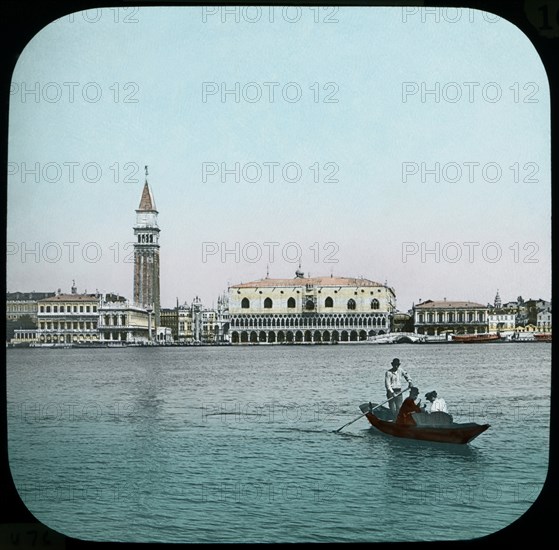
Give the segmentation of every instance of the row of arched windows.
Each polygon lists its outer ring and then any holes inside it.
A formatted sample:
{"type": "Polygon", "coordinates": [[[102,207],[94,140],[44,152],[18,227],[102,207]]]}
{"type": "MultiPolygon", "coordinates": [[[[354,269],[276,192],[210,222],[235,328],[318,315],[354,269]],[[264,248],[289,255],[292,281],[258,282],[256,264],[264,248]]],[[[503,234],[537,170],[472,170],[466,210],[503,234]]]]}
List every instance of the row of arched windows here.
{"type": "Polygon", "coordinates": [[[242,317],[231,319],[231,327],[335,327],[354,327],[363,327],[367,326],[372,327],[384,327],[388,324],[386,317],[338,317],[314,318],[302,317],[272,318],[264,316],[262,317],[242,317]]]}
{"type": "MultiPolygon", "coordinates": [[[[246,297],[241,300],[241,309],[250,309],[250,300],[246,297]]],[[[273,302],[271,298],[267,297],[264,301],[264,309],[273,309],[273,302]]],[[[332,297],[327,297],[324,302],[324,308],[332,308],[334,304],[332,297]]],[[[347,310],[356,310],[356,301],[350,298],[347,303],[347,310]]],[[[308,300],[305,305],[305,310],[315,310],[315,304],[313,300],[308,300]]],[[[379,301],[376,299],[372,299],[370,304],[371,310],[379,310],[379,301]]],[[[287,308],[296,308],[296,302],[294,298],[290,297],[287,302],[287,308]]]]}
{"type": "Polygon", "coordinates": [[[153,234],[146,235],[144,234],[138,234],[138,243],[153,243],[153,234]]]}
{"type": "MultiPolygon", "coordinates": [[[[368,331],[321,331],[281,331],[276,332],[272,331],[267,332],[263,331],[233,331],[231,335],[231,344],[254,343],[284,343],[288,344],[297,343],[314,343],[345,342],[366,341],[368,336],[373,336],[378,333],[374,330],[368,331]]],[[[384,331],[380,330],[378,334],[384,334],[384,331]]]]}

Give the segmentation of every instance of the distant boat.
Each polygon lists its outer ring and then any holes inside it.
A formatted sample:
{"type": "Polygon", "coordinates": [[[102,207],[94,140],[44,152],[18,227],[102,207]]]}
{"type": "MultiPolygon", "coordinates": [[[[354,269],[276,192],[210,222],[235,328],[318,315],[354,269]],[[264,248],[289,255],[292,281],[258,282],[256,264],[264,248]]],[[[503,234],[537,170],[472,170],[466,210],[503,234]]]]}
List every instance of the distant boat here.
{"type": "Polygon", "coordinates": [[[550,333],[536,333],[538,334],[534,334],[534,338],[536,341],[551,342],[552,342],[552,334],[550,333]]]}
{"type": "Polygon", "coordinates": [[[442,412],[430,413],[411,413],[416,425],[410,425],[400,424],[393,421],[391,411],[386,407],[379,407],[372,403],[363,403],[360,408],[374,428],[387,435],[399,438],[454,444],[467,444],[489,428],[490,424],[464,423],[453,423],[451,415],[442,412]]]}
{"type": "Polygon", "coordinates": [[[497,333],[483,333],[479,334],[453,335],[452,341],[459,343],[477,343],[494,342],[501,341],[501,336],[497,333]]]}

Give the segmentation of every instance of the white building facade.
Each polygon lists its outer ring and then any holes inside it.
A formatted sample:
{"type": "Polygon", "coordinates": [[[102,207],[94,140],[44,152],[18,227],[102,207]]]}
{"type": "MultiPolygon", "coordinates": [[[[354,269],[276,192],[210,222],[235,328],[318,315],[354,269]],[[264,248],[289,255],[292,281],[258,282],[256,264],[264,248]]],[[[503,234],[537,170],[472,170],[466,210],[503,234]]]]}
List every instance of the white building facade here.
{"type": "Polygon", "coordinates": [[[515,310],[500,308],[502,309],[496,309],[492,308],[488,310],[487,318],[488,320],[488,330],[490,333],[499,332],[505,332],[514,331],[516,328],[516,312],[515,310]]]}
{"type": "Polygon", "coordinates": [[[232,344],[324,343],[364,341],[370,336],[391,332],[392,318],[396,304],[395,291],[388,286],[363,278],[333,277],[305,277],[299,269],[293,279],[265,279],[234,285],[229,288],[230,340],[232,344]]]}
{"type": "Polygon", "coordinates": [[[423,335],[440,335],[445,333],[464,334],[475,334],[488,333],[488,307],[475,302],[463,301],[443,300],[437,301],[429,300],[413,306],[414,324],[414,332],[423,335]]]}
{"type": "Polygon", "coordinates": [[[153,319],[153,314],[141,307],[126,301],[103,301],[99,308],[99,321],[98,325],[99,329],[101,343],[108,344],[147,344],[154,340],[155,333],[153,319]]]}
{"type": "Polygon", "coordinates": [[[60,294],[38,301],[37,322],[37,334],[36,343],[40,345],[69,344],[99,344],[99,333],[98,326],[101,298],[100,294],[78,294],[74,284],[70,294],[60,294]]]}

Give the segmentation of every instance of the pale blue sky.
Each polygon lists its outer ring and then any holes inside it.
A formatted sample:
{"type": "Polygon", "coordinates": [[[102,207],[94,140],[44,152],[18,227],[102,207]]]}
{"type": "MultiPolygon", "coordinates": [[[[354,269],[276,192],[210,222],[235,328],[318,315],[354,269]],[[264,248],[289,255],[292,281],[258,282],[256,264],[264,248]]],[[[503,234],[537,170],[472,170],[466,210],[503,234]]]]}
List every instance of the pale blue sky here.
{"type": "MultiPolygon", "coordinates": [[[[313,275],[361,276],[394,286],[400,310],[406,310],[421,298],[493,301],[497,287],[504,302],[522,297],[551,299],[550,121],[548,79],[536,50],[519,28],[470,9],[436,21],[419,13],[404,20],[401,8],[343,8],[334,15],[337,23],[322,22],[328,14],[301,8],[299,22],[287,23],[278,7],[273,23],[265,12],[257,23],[209,14],[204,23],[202,8],[140,8],[135,13],[105,9],[60,19],[43,29],[23,51],[13,76],[9,136],[8,243],[7,290],[31,291],[68,290],[74,278],[79,290],[115,292],[132,297],[132,264],[125,260],[143,184],[143,165],[149,165],[149,181],[159,210],[162,306],[168,307],[199,295],[209,306],[229,284],[265,277],[268,263],[270,277],[292,277],[298,264],[283,260],[281,250],[287,243],[297,242],[302,250],[302,270],[313,275]],[[260,182],[235,181],[231,174],[221,183],[220,174],[202,179],[202,163],[218,164],[281,163],[272,184],[264,171],[260,182]],[[256,103],[212,94],[202,101],[203,82],[228,87],[256,83],[265,95],[256,103]],[[455,248],[421,259],[421,246],[433,250],[437,241],[442,250],[446,243],[478,242],[470,263],[467,248],[462,245],[463,259],[452,264],[455,248]],[[402,164],[433,169],[436,162],[448,169],[437,184],[431,175],[412,174],[402,182],[402,164]],[[202,259],[204,242],[241,248],[239,263],[230,253],[222,263],[219,254],[202,259]],[[440,86],[440,102],[419,92],[402,101],[402,87],[407,81],[409,89],[440,86]],[[299,182],[284,181],[280,169],[287,163],[298,163],[303,171],[299,182]],[[249,262],[241,250],[249,241],[261,244],[262,260],[249,262]],[[296,83],[302,93],[300,101],[287,102],[280,93],[287,83],[296,83]],[[324,181],[326,163],[338,165],[337,183],[324,181]],[[326,243],[337,243],[336,263],[325,263],[326,243]],[[84,244],[99,243],[87,249],[91,259],[99,249],[103,255],[97,263],[83,260],[84,244]],[[402,246],[416,242],[419,252],[402,260],[402,246]],[[484,177],[480,169],[489,162],[503,170],[496,182],[491,167],[484,177]],[[265,242],[280,243],[270,264],[265,242]],[[266,82],[276,82],[274,103],[268,101],[266,82]],[[22,242],[31,250],[39,243],[41,255],[21,254],[22,242]],[[38,183],[32,173],[23,177],[24,162],[28,170],[39,163],[38,183]],[[455,176],[451,162],[464,170],[458,182],[447,181],[455,176]],[[470,183],[465,163],[479,163],[470,183]],[[321,168],[317,184],[309,167],[316,162],[321,168]],[[64,242],[77,242],[74,262],[64,242]],[[75,182],[69,182],[69,163],[75,163],[75,182]],[[333,90],[337,104],[321,101],[333,90]],[[494,262],[496,247],[486,243],[498,243],[502,257],[494,262]],[[457,82],[463,98],[452,103],[456,89],[457,82]],[[85,101],[84,89],[91,99],[100,90],[99,101],[85,101]],[[310,247],[319,242],[318,261],[310,247]],[[101,168],[100,181],[96,180],[95,165],[101,168]],[[82,170],[92,162],[84,180],[82,170]],[[497,89],[503,95],[491,102],[497,89]]],[[[256,249],[245,249],[250,259],[256,249]]]]}

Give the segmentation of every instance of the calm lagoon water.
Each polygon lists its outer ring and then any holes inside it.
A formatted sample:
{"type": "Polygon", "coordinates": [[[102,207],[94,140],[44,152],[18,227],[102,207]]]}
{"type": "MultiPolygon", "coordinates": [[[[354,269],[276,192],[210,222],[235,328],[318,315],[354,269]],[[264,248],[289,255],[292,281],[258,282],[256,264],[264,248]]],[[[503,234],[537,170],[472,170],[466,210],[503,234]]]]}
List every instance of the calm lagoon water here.
{"type": "Polygon", "coordinates": [[[24,503],[41,523],[72,538],[100,541],[211,543],[265,542],[384,542],[473,539],[497,532],[521,517],[537,498],[546,478],[549,457],[551,345],[544,343],[509,344],[281,346],[93,349],[7,349],[8,445],[11,473],[24,503]],[[360,415],[359,403],[384,401],[383,375],[396,355],[423,395],[434,388],[445,398],[456,422],[488,422],[491,428],[465,447],[391,439],[373,430],[363,417],[337,433],[333,431],[360,415]]]}

